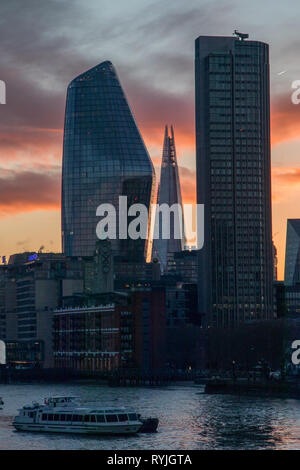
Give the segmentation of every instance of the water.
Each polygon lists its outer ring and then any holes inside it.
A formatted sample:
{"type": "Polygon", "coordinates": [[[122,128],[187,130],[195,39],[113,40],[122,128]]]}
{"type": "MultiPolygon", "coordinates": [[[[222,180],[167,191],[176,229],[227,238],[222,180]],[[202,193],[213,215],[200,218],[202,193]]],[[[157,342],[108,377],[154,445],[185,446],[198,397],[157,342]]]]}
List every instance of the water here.
{"type": "Polygon", "coordinates": [[[82,450],[103,449],[107,450],[158,449],[183,450],[202,449],[300,449],[300,401],[291,400],[242,397],[226,395],[204,395],[202,386],[184,384],[155,388],[110,388],[106,386],[87,383],[72,383],[68,384],[38,384],[0,385],[0,394],[6,403],[0,414],[0,449],[45,449],[54,450],[59,449],[82,450]],[[160,420],[158,433],[123,437],[109,437],[17,432],[12,426],[12,419],[17,413],[17,409],[33,401],[41,401],[46,397],[53,395],[73,395],[80,396],[84,402],[100,402],[108,405],[133,407],[146,416],[157,416],[160,420]]]}

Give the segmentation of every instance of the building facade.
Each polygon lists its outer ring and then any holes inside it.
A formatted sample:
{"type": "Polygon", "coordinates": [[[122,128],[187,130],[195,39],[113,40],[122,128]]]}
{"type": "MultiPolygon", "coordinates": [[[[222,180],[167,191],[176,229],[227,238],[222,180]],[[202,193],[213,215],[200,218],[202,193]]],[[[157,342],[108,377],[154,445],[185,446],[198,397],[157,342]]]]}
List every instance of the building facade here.
{"type": "Polygon", "coordinates": [[[120,294],[111,294],[112,303],[100,304],[96,298],[85,301],[86,305],[78,302],[78,306],[64,308],[54,311],[54,364],[56,368],[63,368],[86,372],[110,372],[120,369],[145,371],[163,368],[164,364],[165,330],[165,293],[161,288],[151,287],[147,285],[134,288],[128,287],[126,293],[120,294]]]}
{"type": "Polygon", "coordinates": [[[184,250],[180,252],[168,254],[167,263],[167,274],[177,276],[179,280],[189,283],[197,283],[198,277],[198,254],[197,250],[184,250]]]}
{"type": "Polygon", "coordinates": [[[197,203],[205,205],[204,247],[199,253],[199,309],[204,315],[206,326],[233,327],[244,321],[265,319],[273,317],[273,295],[272,291],[273,269],[272,264],[271,189],[270,157],[269,50],[268,45],[262,42],[245,40],[241,37],[211,37],[201,36],[196,40],[195,61],[197,180],[197,203]]]}
{"type": "MultiPolygon", "coordinates": [[[[153,193],[155,178],[154,169],[113,65],[109,62],[104,62],[73,79],[68,88],[66,104],[64,135],[62,185],[62,242],[64,254],[68,256],[92,256],[95,250],[97,225],[101,218],[95,215],[99,204],[112,204],[116,211],[116,239],[112,240],[112,249],[115,254],[122,254],[126,258],[144,259],[151,257],[149,239],[130,240],[118,234],[119,220],[119,196],[127,196],[128,207],[134,204],[143,204],[149,207],[153,193]]],[[[122,221],[123,229],[127,229],[127,223],[122,221]]],[[[128,217],[128,225],[132,218],[128,217]]]]}
{"type": "Polygon", "coordinates": [[[2,290],[0,309],[3,320],[2,325],[3,331],[2,335],[7,345],[7,360],[12,366],[21,363],[36,365],[45,368],[53,368],[53,310],[60,306],[64,295],[71,295],[75,292],[82,291],[84,286],[82,264],[81,260],[66,259],[61,253],[23,253],[11,256],[8,264],[1,267],[0,294],[2,290]]]}
{"type": "Polygon", "coordinates": [[[54,366],[57,368],[65,368],[80,371],[110,371],[119,367],[120,361],[120,336],[119,317],[114,304],[89,307],[79,307],[60,309],[54,311],[54,366]]]}
{"type": "Polygon", "coordinates": [[[300,219],[288,219],[287,222],[286,245],[285,262],[285,276],[284,281],[286,286],[292,286],[300,282],[300,219]]]}

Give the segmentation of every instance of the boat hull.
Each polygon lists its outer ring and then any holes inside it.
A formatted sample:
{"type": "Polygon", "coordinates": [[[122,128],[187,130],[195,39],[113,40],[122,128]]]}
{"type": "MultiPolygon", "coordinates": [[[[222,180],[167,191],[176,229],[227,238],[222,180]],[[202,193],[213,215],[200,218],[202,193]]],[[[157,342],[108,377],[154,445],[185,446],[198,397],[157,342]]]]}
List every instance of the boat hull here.
{"type": "Polygon", "coordinates": [[[129,434],[136,434],[139,430],[141,428],[141,424],[127,424],[115,426],[111,425],[99,426],[85,426],[78,425],[66,426],[53,424],[15,423],[14,421],[13,425],[17,431],[42,432],[58,433],[81,434],[104,435],[129,434]]]}

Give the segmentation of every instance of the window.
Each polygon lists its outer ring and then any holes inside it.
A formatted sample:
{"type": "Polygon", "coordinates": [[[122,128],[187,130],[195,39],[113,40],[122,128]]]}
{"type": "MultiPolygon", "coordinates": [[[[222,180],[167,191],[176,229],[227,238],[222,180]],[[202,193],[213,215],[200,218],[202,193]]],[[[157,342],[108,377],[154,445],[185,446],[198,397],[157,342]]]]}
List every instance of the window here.
{"type": "Polygon", "coordinates": [[[129,416],[129,420],[132,421],[136,421],[137,419],[137,415],[133,413],[132,413],[127,416],[129,416]]]}
{"type": "Polygon", "coordinates": [[[109,414],[107,414],[106,417],[106,421],[109,422],[117,422],[118,420],[117,415],[109,414]]]}
{"type": "Polygon", "coordinates": [[[97,415],[97,422],[101,422],[99,423],[105,422],[105,418],[104,415],[97,415]]]}
{"type": "Polygon", "coordinates": [[[126,414],[119,414],[118,417],[119,421],[122,422],[127,421],[128,419],[128,415],[126,414]]]}
{"type": "Polygon", "coordinates": [[[91,418],[91,422],[96,422],[96,416],[95,415],[91,415],[90,418],[91,418]]]}
{"type": "Polygon", "coordinates": [[[43,421],[47,421],[48,420],[47,415],[48,414],[42,414],[42,419],[43,421]]]}
{"type": "Polygon", "coordinates": [[[53,421],[53,416],[55,415],[51,414],[48,414],[48,421],[53,421]]]}
{"type": "Polygon", "coordinates": [[[89,422],[90,420],[90,416],[89,415],[85,415],[84,418],[84,422],[89,422]]]}
{"type": "Polygon", "coordinates": [[[57,414],[55,414],[53,420],[55,421],[59,421],[59,415],[57,414]]]}
{"type": "Polygon", "coordinates": [[[66,421],[66,415],[65,414],[61,414],[60,417],[60,421],[66,421]]]}

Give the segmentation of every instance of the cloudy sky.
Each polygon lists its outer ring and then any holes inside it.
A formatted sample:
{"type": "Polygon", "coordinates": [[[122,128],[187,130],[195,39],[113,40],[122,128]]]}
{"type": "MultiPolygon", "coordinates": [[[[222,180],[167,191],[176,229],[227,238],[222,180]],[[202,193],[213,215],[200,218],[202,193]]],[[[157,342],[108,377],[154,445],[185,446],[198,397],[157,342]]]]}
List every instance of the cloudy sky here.
{"type": "Polygon", "coordinates": [[[300,49],[299,28],[300,6],[298,0],[279,2],[272,0],[187,0],[12,0],[0,3],[0,79],[7,83],[7,105],[0,105],[0,256],[24,250],[38,250],[42,244],[46,250],[60,250],[60,185],[62,150],[62,134],[66,89],[69,82],[78,74],[104,60],[111,60],[115,65],[155,166],[160,162],[164,127],[165,123],[174,124],[184,200],[188,202],[195,200],[194,95],[193,72],[194,39],[200,35],[232,35],[234,28],[249,33],[250,38],[270,43],[271,58],[273,237],[279,253],[280,269],[279,273],[282,278],[283,267],[286,218],[300,218],[300,106],[291,104],[292,82],[300,78],[300,49]]]}

